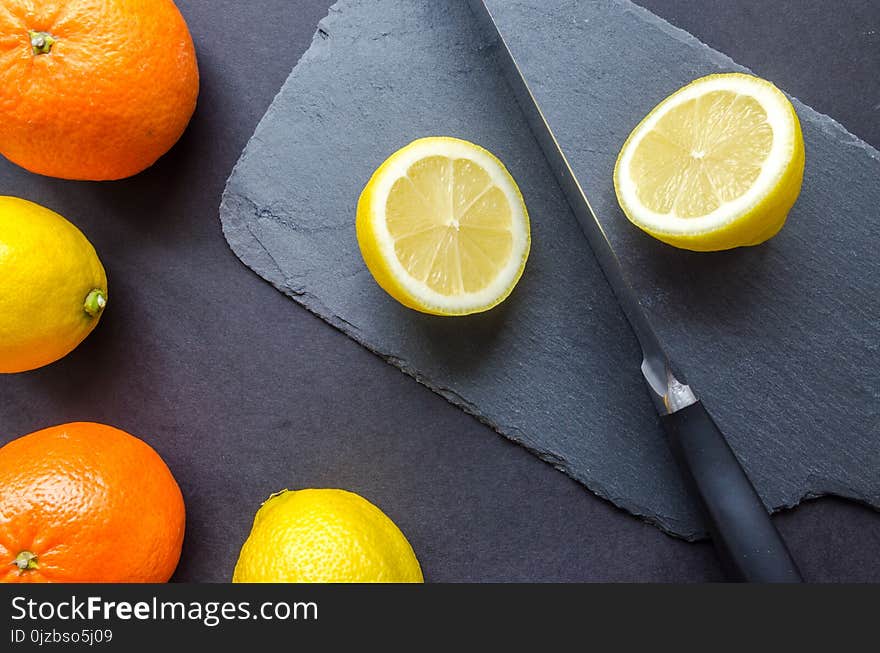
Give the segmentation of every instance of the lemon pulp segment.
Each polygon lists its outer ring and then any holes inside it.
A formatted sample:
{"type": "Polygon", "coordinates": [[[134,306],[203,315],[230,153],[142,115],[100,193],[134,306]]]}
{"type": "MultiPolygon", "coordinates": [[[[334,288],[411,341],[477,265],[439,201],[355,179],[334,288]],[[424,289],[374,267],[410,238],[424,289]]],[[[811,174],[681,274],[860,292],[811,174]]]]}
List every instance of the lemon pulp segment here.
{"type": "Polygon", "coordinates": [[[437,292],[446,295],[478,292],[488,286],[510,257],[513,241],[511,230],[511,209],[503,193],[492,184],[487,173],[469,160],[432,156],[414,163],[403,177],[396,181],[386,203],[387,226],[394,243],[395,255],[410,275],[437,292]]]}
{"type": "Polygon", "coordinates": [[[640,178],[638,197],[644,205],[658,212],[675,214],[686,218],[704,215],[739,197],[753,185],[771,148],[773,137],[764,109],[752,98],[727,91],[716,91],[686,102],[673,109],[659,120],[655,128],[642,139],[633,155],[631,173],[640,178]]]}

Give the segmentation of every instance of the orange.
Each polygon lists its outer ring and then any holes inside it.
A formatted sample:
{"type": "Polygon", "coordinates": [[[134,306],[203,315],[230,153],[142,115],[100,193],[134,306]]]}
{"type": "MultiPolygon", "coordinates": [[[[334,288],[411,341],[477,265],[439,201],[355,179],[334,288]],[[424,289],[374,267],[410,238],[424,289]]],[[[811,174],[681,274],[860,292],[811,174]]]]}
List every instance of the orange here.
{"type": "Polygon", "coordinates": [[[170,578],[179,560],[184,532],[185,514],[183,499],[174,477],[160,456],[145,442],[113,427],[92,423],[71,423],[42,430],[14,440],[0,448],[0,582],[165,582],[170,578]]]}
{"type": "Polygon", "coordinates": [[[193,43],[185,21],[172,0],[4,0],[0,5],[0,154],[34,173],[69,179],[108,180],[131,176],[150,166],[179,139],[194,112],[199,86],[199,75],[193,43]]]}

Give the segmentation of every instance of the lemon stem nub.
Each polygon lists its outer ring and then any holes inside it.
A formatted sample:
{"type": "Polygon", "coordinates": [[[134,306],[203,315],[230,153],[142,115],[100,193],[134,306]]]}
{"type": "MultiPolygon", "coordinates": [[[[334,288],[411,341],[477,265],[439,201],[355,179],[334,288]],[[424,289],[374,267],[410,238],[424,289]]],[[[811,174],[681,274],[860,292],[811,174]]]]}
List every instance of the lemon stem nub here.
{"type": "Polygon", "coordinates": [[[18,567],[22,571],[32,570],[38,568],[37,559],[37,555],[29,551],[21,551],[16,557],[12,564],[18,567]]]}
{"type": "Polygon", "coordinates": [[[84,309],[87,314],[93,317],[99,316],[105,307],[107,302],[106,294],[101,289],[93,289],[87,296],[84,303],[84,309]]]}
{"type": "Polygon", "coordinates": [[[50,53],[54,44],[56,43],[57,39],[47,32],[39,32],[31,30],[29,32],[30,42],[34,55],[42,55],[50,53]]]}

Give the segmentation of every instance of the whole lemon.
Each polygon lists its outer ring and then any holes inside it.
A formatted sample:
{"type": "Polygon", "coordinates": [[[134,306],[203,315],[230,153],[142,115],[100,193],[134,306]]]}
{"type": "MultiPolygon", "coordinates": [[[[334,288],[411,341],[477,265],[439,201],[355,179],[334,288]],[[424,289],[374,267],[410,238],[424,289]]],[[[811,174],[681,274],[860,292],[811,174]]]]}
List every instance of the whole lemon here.
{"type": "Polygon", "coordinates": [[[261,582],[358,582],[423,583],[421,568],[409,543],[397,527],[381,510],[359,495],[341,489],[304,489],[295,491],[285,490],[270,497],[257,512],[250,535],[244,544],[234,571],[233,583],[261,582]]]}
{"type": "Polygon", "coordinates": [[[0,196],[0,373],[13,373],[34,369],[56,361],[72,351],[97,325],[108,298],[106,273],[92,245],[75,226],[53,211],[19,198],[0,196]]]}

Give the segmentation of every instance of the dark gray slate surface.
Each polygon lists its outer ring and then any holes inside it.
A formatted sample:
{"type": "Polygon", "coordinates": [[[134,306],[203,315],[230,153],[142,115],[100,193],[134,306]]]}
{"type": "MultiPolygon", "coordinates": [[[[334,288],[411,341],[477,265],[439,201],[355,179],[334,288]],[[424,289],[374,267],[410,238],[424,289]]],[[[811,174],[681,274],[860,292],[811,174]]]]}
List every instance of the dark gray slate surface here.
{"type": "Polygon", "coordinates": [[[833,120],[794,100],[803,127],[807,158],[803,190],[783,232],[763,246],[705,255],[668,248],[630,225],[617,204],[611,179],[616,155],[629,132],[658,101],[695,77],[721,71],[748,71],[688,34],[628,1],[576,2],[569,0],[525,1],[491,0],[487,2],[592,203],[661,336],[705,400],[770,507],[791,506],[804,496],[832,493],[880,503],[880,260],[880,154],[833,120]]]}
{"type": "MultiPolygon", "coordinates": [[[[221,210],[226,236],[238,255],[261,275],[336,326],[453,401],[571,474],[597,493],[681,536],[699,536],[700,524],[683,492],[637,372],[638,350],[509,93],[463,5],[384,0],[338,4],[262,122],[230,180],[221,210]],[[353,230],[354,205],[363,182],[387,154],[416,137],[441,132],[475,140],[500,155],[521,185],[533,219],[533,251],[526,274],[513,297],[496,312],[467,319],[445,320],[418,315],[398,306],[374,285],[359,257],[353,230]],[[631,398],[630,411],[611,410],[621,395],[631,398]]],[[[744,308],[729,319],[742,343],[736,343],[739,364],[722,372],[732,385],[707,385],[719,351],[728,351],[727,326],[689,304],[713,299],[721,285],[693,281],[694,270],[707,267],[689,254],[642,245],[654,258],[641,262],[671,288],[651,298],[673,298],[686,278],[685,325],[714,357],[705,369],[694,355],[685,367],[703,389],[770,506],[791,505],[807,493],[830,491],[877,502],[877,443],[824,428],[795,433],[768,429],[810,408],[803,399],[784,401],[745,423],[736,417],[739,399],[713,390],[737,387],[769,349],[791,349],[789,340],[763,342],[744,328],[754,323],[744,308]]],[[[855,435],[876,433],[876,378],[863,375],[855,435]]],[[[751,265],[747,282],[739,281],[723,297],[749,308],[743,288],[761,282],[764,267],[751,265]]],[[[743,254],[717,254],[709,267],[722,276],[743,254]]],[[[804,383],[787,364],[766,381],[770,384],[804,383]]],[[[674,44],[673,52],[686,45],[666,28],[653,31],[657,41],[674,44]]],[[[581,8],[602,15],[619,5],[584,3],[581,8]]],[[[798,315],[800,325],[786,325],[789,334],[803,327],[802,316],[782,305],[778,315],[798,315]]],[[[541,3],[504,3],[508,9],[530,9],[541,3]]],[[[865,316],[864,327],[877,330],[876,313],[865,316]]],[[[620,53],[610,50],[604,62],[617,61],[620,53]]],[[[839,407],[821,413],[834,420],[839,407]]],[[[677,338],[673,350],[688,355],[677,338]]],[[[876,271],[866,283],[877,283],[876,271]]]]}

